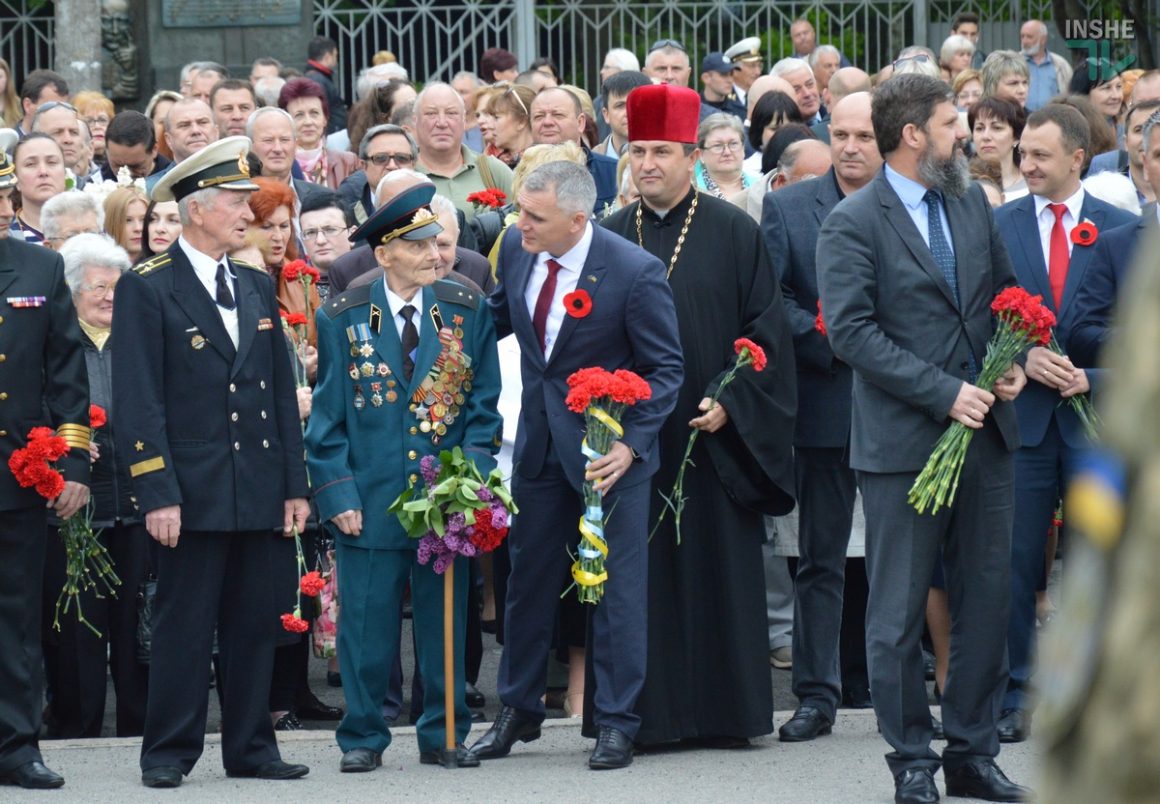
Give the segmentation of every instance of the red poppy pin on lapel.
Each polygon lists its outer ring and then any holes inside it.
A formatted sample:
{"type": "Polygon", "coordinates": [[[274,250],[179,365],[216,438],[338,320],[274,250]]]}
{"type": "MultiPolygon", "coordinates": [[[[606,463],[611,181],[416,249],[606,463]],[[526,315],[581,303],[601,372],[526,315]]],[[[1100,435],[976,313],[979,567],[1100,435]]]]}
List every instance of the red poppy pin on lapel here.
{"type": "Polygon", "coordinates": [[[1085,220],[1073,228],[1070,235],[1073,243],[1077,245],[1090,246],[1094,244],[1098,238],[1099,232],[1095,225],[1088,219],[1085,220]]]}
{"type": "Polygon", "coordinates": [[[575,318],[584,318],[592,311],[592,301],[588,292],[582,289],[578,289],[570,293],[566,294],[563,300],[566,311],[569,315],[575,318]]]}

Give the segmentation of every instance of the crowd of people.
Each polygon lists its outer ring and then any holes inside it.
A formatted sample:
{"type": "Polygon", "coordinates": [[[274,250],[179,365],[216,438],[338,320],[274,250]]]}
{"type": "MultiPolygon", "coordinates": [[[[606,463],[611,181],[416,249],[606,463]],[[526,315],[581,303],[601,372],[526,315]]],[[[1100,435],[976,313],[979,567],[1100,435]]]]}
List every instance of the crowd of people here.
{"type": "Polygon", "coordinates": [[[526,66],[499,47],[484,52],[477,71],[413,80],[398,55],[381,51],[359,75],[349,108],[336,84],[337,45],[312,39],[302,71],[263,57],[242,77],[213,62],[193,62],[140,113],[42,69],[18,79],[0,60],[0,278],[1,435],[7,458],[41,424],[65,438],[64,487],[49,503],[0,472],[0,539],[6,559],[0,597],[0,782],[45,789],[65,782],[41,762],[37,739],[101,736],[111,673],[118,736],[142,736],[142,783],[176,788],[202,754],[209,694],[221,698],[224,767],[229,776],[292,780],[309,768],[282,760],[275,732],[334,720],[344,773],[376,770],[402,712],[401,619],[413,617],[416,648],[409,705],[423,763],[442,764],[448,685],[455,706],[455,766],[472,767],[538,738],[549,711],[577,718],[596,743],[588,766],[616,770],[654,747],[735,748],[774,731],[770,667],[791,671],[797,710],[777,731],[781,741],[810,741],[833,732],[838,707],[875,708],[899,802],[936,802],[940,766],[948,795],[1017,802],[1033,795],[998,769],[999,743],[1026,740],[1032,729],[1036,629],[1052,617],[1046,581],[1057,554],[1061,496],[1090,438],[1068,400],[1100,389],[1100,354],[1138,239],[1158,226],[1160,74],[1050,53],[1045,23],[1025,22],[1017,49],[980,52],[978,16],[961,12],[938,51],[911,46],[870,76],[800,19],[789,28],[794,52],[766,69],[761,39],[751,37],[703,57],[696,92],[686,44],[662,38],[643,53],[608,51],[596,87],[568,85],[550,57],[526,66]],[[497,553],[455,560],[454,679],[443,678],[443,586],[387,507],[423,477],[423,459],[459,445],[483,473],[500,466],[520,509],[497,553]],[[628,411],[610,452],[590,461],[581,450],[584,418],[565,408],[569,375],[588,366],[636,371],[653,393],[628,411]],[[977,386],[997,292],[1016,284],[1040,295],[1056,317],[1056,348],[1032,347],[990,389],[977,386]],[[88,515],[122,582],[116,597],[80,591],[87,623],[53,613],[70,564],[62,523],[88,515]],[[906,494],[951,421],[975,431],[952,508],[919,515],[906,494]],[[604,496],[607,579],[600,604],[586,607],[568,590],[585,480],[604,496]],[[499,714],[478,741],[462,744],[485,704],[478,682],[485,632],[500,640],[499,714]],[[330,581],[336,616],[294,592],[290,626],[279,621],[304,562],[330,581]],[[327,684],[343,688],[344,709],[323,704],[307,683],[310,657],[327,661],[327,684]],[[724,382],[742,337],[763,350],[762,366],[724,382]],[[679,469],[685,473],[684,537],[667,513],[679,469]],[[592,305],[578,316],[564,299],[581,291],[592,305]],[[928,673],[941,706],[941,722],[929,710],[928,673]],[[107,424],[89,420],[89,403],[107,411],[107,424]]]}

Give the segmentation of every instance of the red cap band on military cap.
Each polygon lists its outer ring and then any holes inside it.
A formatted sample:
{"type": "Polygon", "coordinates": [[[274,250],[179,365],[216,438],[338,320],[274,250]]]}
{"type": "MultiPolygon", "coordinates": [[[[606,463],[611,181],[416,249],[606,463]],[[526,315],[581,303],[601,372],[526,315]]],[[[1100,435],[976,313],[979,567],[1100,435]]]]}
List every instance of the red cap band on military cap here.
{"type": "Polygon", "coordinates": [[[659,84],[639,87],[631,91],[627,98],[628,140],[633,141],[659,140],[696,144],[700,109],[700,97],[696,91],[686,87],[678,87],[666,84],[659,84]]]}

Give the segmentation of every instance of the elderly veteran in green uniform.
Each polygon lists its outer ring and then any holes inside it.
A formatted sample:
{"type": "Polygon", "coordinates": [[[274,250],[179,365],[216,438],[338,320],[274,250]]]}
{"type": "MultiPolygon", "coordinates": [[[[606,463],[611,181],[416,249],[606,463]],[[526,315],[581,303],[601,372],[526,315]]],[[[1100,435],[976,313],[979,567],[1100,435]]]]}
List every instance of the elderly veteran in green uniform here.
{"type": "Polygon", "coordinates": [[[44,766],[38,744],[42,715],[41,590],[47,540],[47,513],[45,501],[34,489],[20,487],[7,465],[14,450],[24,448],[32,427],[51,426],[69,445],[69,452],[54,463],[65,479],[64,491],[50,505],[61,520],[73,515],[87,504],[89,497],[89,392],[81,334],[59,255],[36,245],[30,245],[8,235],[17,183],[13,164],[5,155],[16,143],[16,132],[0,128],[0,557],[0,721],[0,783],[36,789],[58,788],[65,780],[44,766]]]}
{"type": "Polygon", "coordinates": [[[203,752],[208,702],[203,674],[209,666],[216,626],[223,707],[221,753],[227,776],[280,780],[306,776],[307,766],[282,762],[267,708],[280,610],[294,590],[275,588],[270,570],[277,542],[306,524],[308,486],[294,380],[272,281],[263,269],[230,259],[227,254],[243,245],[250,213],[249,139],[235,136],[212,143],[175,166],[152,189],[154,201],[178,201],[183,235],[165,252],[137,266],[118,281],[112,337],[114,434],[119,454],[127,455],[133,488],[150,536],[160,543],[148,700],[140,763],[145,787],[178,787],[203,752]]]}
{"type": "MultiPolygon", "coordinates": [[[[500,381],[495,332],[490,314],[479,295],[457,283],[435,279],[439,260],[435,236],[443,230],[429,206],[435,187],[425,183],[403,190],[389,200],[351,237],[372,243],[384,274],[371,284],[347,290],[329,300],[317,313],[319,370],[306,437],[308,463],[320,517],[337,531],[337,562],[343,607],[338,652],[348,712],[337,730],[342,772],[374,771],[392,737],[381,711],[399,644],[399,611],[405,586],[411,584],[418,663],[424,682],[424,709],[416,728],[422,764],[439,764],[444,743],[443,582],[430,565],[416,563],[416,540],[409,539],[388,507],[410,484],[419,483],[421,458],[459,445],[485,476],[494,466],[502,420],[497,411],[500,381]],[[466,358],[467,372],[448,373],[446,357],[455,351],[466,358]]],[[[464,699],[464,647],[468,573],[465,558],[457,558],[454,576],[455,725],[459,768],[479,765],[461,746],[471,722],[464,699]]]]}

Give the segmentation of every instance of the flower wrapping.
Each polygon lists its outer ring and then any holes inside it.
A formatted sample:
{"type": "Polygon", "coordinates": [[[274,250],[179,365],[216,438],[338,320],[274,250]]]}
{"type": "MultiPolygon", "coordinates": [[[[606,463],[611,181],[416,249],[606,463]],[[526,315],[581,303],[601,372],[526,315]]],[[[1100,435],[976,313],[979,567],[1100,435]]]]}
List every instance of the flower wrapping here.
{"type": "Polygon", "coordinates": [[[444,574],[457,556],[473,557],[496,549],[508,535],[510,516],[518,511],[498,469],[496,468],[485,479],[457,445],[450,451],[444,450],[438,456],[426,455],[420,461],[421,484],[413,484],[396,499],[387,511],[395,514],[407,535],[418,540],[417,559],[422,566],[432,563],[436,574],[444,574]]]}
{"type": "MultiPolygon", "coordinates": [[[[981,372],[975,384],[984,390],[993,391],[995,384],[1010,368],[1016,358],[1028,348],[1036,345],[1047,346],[1052,338],[1052,328],[1055,324],[1055,315],[1042,304],[1042,295],[1031,296],[1023,287],[1013,286],[1001,291],[992,302],[991,309],[997,320],[995,331],[988,344],[981,372]]],[[[953,504],[967,450],[975,431],[955,420],[937,441],[930,457],[908,493],[908,502],[921,514],[929,509],[932,515],[953,504]]]]}
{"type": "MultiPolygon", "coordinates": [[[[579,369],[566,380],[570,389],[565,403],[571,411],[585,416],[586,434],[579,449],[589,462],[594,462],[608,453],[613,443],[623,435],[621,420],[627,407],[651,398],[651,388],[643,378],[631,371],[621,369],[611,372],[599,367],[579,369]]],[[[599,604],[608,577],[604,566],[609,549],[603,535],[605,522],[601,494],[594,489],[598,479],[585,481],[583,489],[584,511],[579,522],[580,540],[571,572],[581,603],[599,604]]]]}

